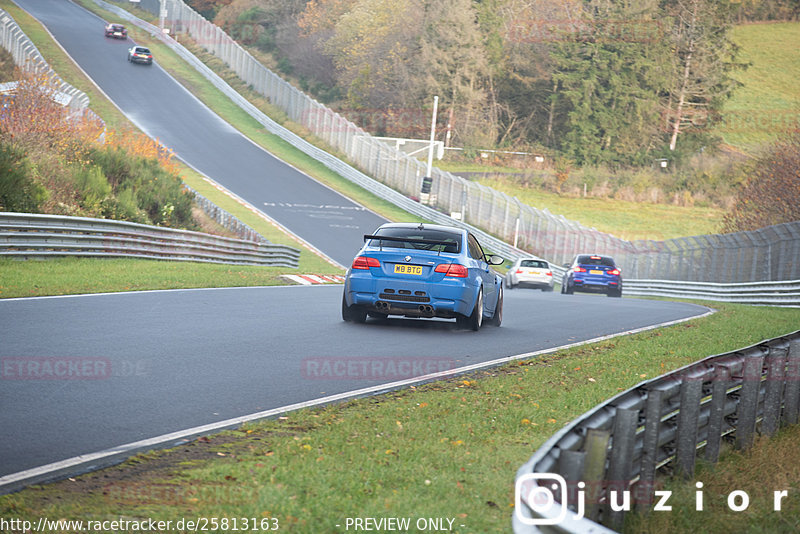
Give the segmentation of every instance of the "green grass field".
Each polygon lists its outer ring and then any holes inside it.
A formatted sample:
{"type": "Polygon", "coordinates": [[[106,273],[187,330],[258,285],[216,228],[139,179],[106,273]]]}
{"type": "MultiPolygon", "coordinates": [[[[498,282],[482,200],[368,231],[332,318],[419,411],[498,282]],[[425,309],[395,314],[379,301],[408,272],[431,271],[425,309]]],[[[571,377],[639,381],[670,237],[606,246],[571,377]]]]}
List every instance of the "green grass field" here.
{"type": "Polygon", "coordinates": [[[741,47],[740,60],[752,64],[745,71],[735,71],[733,75],[742,85],[724,106],[722,123],[714,130],[721,135],[726,143],[746,153],[753,153],[767,142],[775,140],[788,131],[800,129],[800,38],[800,22],[786,23],[741,25],[734,28],[732,39],[741,47]]]}
{"type": "Polygon", "coordinates": [[[546,209],[555,214],[626,240],[647,239],[661,240],[696,235],[717,233],[724,210],[710,207],[684,207],[670,204],[640,203],[621,200],[589,197],[585,198],[572,198],[532,188],[522,188],[501,177],[480,179],[479,182],[511,196],[516,196],[521,202],[540,209],[546,209]]]}

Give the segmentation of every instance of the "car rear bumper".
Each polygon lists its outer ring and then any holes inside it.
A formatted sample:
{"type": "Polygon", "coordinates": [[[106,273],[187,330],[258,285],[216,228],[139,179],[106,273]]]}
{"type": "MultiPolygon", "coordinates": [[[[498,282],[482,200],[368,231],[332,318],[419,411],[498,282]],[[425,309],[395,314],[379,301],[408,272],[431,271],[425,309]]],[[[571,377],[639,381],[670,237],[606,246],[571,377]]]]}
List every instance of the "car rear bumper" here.
{"type": "Polygon", "coordinates": [[[573,281],[572,286],[574,290],[588,292],[604,292],[620,290],[622,286],[620,279],[606,279],[593,277],[587,278],[575,278],[573,281]]]}
{"type": "Polygon", "coordinates": [[[453,318],[459,315],[469,315],[472,311],[477,290],[472,288],[465,279],[453,279],[438,283],[416,282],[392,278],[375,278],[370,275],[363,276],[359,273],[349,276],[345,284],[345,298],[348,305],[357,305],[373,312],[391,315],[403,315],[407,316],[453,318]]]}
{"type": "Polygon", "coordinates": [[[518,285],[524,287],[545,288],[554,286],[552,277],[531,275],[525,275],[517,274],[512,277],[511,281],[514,285],[518,285]]]}

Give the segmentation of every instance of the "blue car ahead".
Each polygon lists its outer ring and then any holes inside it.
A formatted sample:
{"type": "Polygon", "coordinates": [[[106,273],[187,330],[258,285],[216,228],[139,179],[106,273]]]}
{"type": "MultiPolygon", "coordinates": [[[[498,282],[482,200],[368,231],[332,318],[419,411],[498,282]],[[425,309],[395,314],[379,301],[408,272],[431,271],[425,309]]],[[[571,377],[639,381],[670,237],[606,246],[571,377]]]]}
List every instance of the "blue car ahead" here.
{"type": "Polygon", "coordinates": [[[382,320],[390,316],[455,318],[460,327],[478,331],[485,319],[492,324],[499,326],[502,320],[503,298],[502,278],[491,268],[504,262],[499,256],[486,255],[476,238],[465,229],[416,223],[389,223],[381,226],[372,234],[364,236],[365,244],[358,253],[346,275],[342,305],[342,317],[345,321],[363,323],[368,316],[382,320]]]}
{"type": "Polygon", "coordinates": [[[561,294],[572,294],[576,291],[583,292],[598,292],[605,293],[610,297],[622,297],[622,282],[621,271],[616,265],[612,257],[598,255],[578,254],[570,264],[563,264],[567,270],[562,278],[561,294]]]}

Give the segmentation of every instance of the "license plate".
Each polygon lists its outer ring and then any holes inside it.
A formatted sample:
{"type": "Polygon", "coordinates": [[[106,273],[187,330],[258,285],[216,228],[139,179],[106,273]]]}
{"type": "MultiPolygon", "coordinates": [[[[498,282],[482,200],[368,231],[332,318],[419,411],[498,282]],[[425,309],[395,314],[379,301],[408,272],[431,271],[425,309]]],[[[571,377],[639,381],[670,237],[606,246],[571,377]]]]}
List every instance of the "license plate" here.
{"type": "Polygon", "coordinates": [[[420,266],[408,265],[400,264],[396,264],[394,268],[394,273],[400,274],[404,274],[420,276],[423,274],[423,268],[420,266]]]}
{"type": "Polygon", "coordinates": [[[589,270],[590,274],[600,275],[604,274],[604,271],[600,270],[589,270]]]}

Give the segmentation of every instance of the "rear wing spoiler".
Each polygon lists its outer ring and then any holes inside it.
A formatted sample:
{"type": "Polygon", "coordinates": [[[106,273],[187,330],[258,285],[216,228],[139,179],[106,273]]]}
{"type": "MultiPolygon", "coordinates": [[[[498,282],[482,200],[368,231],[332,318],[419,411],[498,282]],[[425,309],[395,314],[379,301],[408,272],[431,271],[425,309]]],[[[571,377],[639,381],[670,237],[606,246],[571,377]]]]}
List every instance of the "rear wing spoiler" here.
{"type": "MultiPolygon", "coordinates": [[[[456,245],[457,247],[460,244],[450,241],[416,238],[407,238],[386,236],[382,236],[365,234],[363,239],[366,241],[372,239],[379,240],[380,242],[379,246],[382,251],[382,241],[388,241],[410,243],[414,243],[426,245],[441,245],[445,247],[456,245]]],[[[440,254],[443,251],[439,250],[440,254]]]]}

